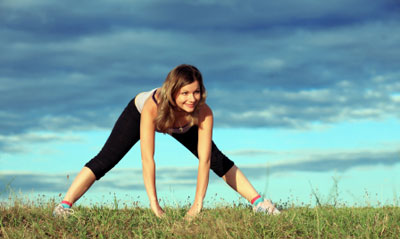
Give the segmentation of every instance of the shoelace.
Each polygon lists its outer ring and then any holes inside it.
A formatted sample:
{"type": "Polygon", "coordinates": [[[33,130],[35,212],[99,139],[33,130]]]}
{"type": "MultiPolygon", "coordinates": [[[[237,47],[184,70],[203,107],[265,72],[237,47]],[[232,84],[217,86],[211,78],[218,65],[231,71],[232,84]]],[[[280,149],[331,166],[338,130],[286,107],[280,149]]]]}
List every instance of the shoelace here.
{"type": "Polygon", "coordinates": [[[64,208],[61,206],[55,210],[57,210],[57,211],[61,212],[62,215],[70,214],[70,215],[74,214],[74,210],[70,208],[64,208]]]}
{"type": "Polygon", "coordinates": [[[74,210],[70,208],[63,208],[62,210],[68,214],[74,214],[74,210]]]}

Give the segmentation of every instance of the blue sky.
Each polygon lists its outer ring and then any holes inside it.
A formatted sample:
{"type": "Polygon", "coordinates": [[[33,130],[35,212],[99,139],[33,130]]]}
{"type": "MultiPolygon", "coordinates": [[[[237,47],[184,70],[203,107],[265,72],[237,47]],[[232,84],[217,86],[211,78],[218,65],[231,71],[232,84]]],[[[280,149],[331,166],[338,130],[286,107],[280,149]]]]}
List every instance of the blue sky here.
{"type": "MultiPolygon", "coordinates": [[[[0,165],[0,186],[10,183],[16,191],[57,195],[65,192],[71,179],[82,166],[100,150],[118,116],[126,105],[137,93],[160,86],[169,71],[178,64],[187,63],[195,65],[202,71],[208,93],[207,103],[212,107],[215,118],[214,139],[220,149],[241,167],[260,192],[266,193],[275,200],[285,200],[293,193],[303,202],[308,202],[312,183],[329,195],[333,177],[338,177],[340,185],[345,191],[357,191],[356,195],[343,192],[343,197],[353,203],[364,197],[363,187],[373,194],[379,193],[379,200],[392,201],[400,181],[395,175],[399,168],[400,156],[400,71],[398,65],[400,61],[400,4],[396,0],[366,1],[359,0],[324,2],[311,0],[270,2],[250,1],[215,1],[211,0],[185,1],[84,1],[55,2],[48,0],[3,0],[0,4],[0,165]]],[[[166,198],[175,197],[181,201],[194,193],[197,161],[186,150],[167,136],[158,134],[156,156],[159,189],[166,198]]],[[[145,196],[141,179],[139,147],[134,147],[115,169],[95,186],[87,195],[108,194],[115,191],[120,195],[145,196]]],[[[237,197],[216,178],[212,178],[208,195],[219,191],[227,201],[237,197]]]]}

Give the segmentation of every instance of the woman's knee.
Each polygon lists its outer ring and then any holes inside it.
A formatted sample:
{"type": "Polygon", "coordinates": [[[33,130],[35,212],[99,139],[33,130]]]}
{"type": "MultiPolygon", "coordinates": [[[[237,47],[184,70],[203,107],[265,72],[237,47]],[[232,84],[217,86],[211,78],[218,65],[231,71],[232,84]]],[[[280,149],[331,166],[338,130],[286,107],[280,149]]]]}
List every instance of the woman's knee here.
{"type": "Polygon", "coordinates": [[[99,155],[98,155],[85,164],[85,167],[89,168],[94,174],[96,176],[96,180],[98,180],[101,178],[117,164],[110,161],[105,160],[99,155]]]}

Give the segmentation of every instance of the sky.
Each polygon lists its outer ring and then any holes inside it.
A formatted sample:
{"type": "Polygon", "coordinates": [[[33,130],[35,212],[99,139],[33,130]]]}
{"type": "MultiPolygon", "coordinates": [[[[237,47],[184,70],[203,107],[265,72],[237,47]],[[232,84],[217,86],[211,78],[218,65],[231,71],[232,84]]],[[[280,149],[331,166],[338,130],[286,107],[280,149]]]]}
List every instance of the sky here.
{"type": "MultiPolygon", "coordinates": [[[[184,63],[195,65],[202,72],[207,92],[207,102],[214,114],[214,140],[219,148],[241,168],[259,192],[277,201],[300,204],[315,203],[316,194],[331,201],[334,189],[340,190],[339,195],[342,201],[352,205],[359,203],[398,203],[400,156],[400,21],[400,4],[397,0],[368,1],[354,0],[323,2],[314,0],[294,1],[178,0],[95,1],[1,0],[0,8],[0,197],[8,196],[10,190],[25,195],[42,195],[51,196],[64,194],[75,175],[102,147],[119,115],[127,104],[137,93],[159,87],[172,67],[184,63]]],[[[195,194],[197,160],[169,136],[158,134],[156,140],[157,185],[161,199],[179,203],[195,194]]],[[[140,151],[137,144],[115,168],[93,186],[81,201],[106,201],[112,196],[147,203],[141,173],[140,151]]],[[[213,174],[206,199],[210,201],[238,201],[239,197],[213,174]]]]}

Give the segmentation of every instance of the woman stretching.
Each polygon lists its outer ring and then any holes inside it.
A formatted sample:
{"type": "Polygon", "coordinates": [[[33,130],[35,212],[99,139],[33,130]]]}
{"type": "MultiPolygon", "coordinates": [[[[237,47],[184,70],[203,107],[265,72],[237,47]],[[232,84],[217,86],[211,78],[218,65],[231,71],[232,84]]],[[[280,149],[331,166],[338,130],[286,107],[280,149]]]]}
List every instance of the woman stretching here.
{"type": "Polygon", "coordinates": [[[243,174],[216,146],[212,140],[213,120],[212,109],[205,103],[206,93],[201,74],[196,67],[189,65],[179,65],[170,72],[162,86],[151,91],[138,94],[126,107],[117,121],[109,137],[100,152],[86,164],[74,180],[61,203],[54,208],[53,215],[58,216],[66,216],[74,212],[71,207],[90,187],[94,182],[102,177],[117,164],[136,142],[140,140],[144,184],[149,198],[151,209],[157,217],[163,216],[164,212],[160,206],[158,201],[155,183],[155,163],[154,159],[155,143],[155,131],[169,134],[181,143],[199,159],[196,191],[194,202],[187,213],[188,218],[193,218],[201,211],[209,180],[209,174],[210,168],[231,187],[252,204],[254,212],[265,212],[273,215],[281,213],[269,200],[263,200],[243,174]]]}

